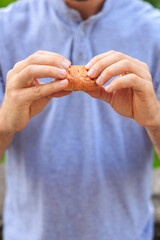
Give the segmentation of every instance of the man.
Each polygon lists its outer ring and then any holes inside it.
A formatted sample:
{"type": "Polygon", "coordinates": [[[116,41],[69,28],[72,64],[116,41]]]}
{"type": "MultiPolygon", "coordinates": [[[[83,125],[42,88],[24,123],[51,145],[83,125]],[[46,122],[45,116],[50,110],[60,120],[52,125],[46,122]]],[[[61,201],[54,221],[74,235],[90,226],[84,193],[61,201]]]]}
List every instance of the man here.
{"type": "Polygon", "coordinates": [[[7,190],[4,213],[4,240],[40,240],[44,239],[87,240],[151,240],[153,235],[153,210],[151,197],[152,148],[154,144],[160,157],[160,105],[158,100],[160,96],[160,12],[154,9],[148,4],[138,0],[106,0],[90,0],[81,2],[70,0],[25,0],[16,3],[0,11],[0,58],[1,76],[0,143],[1,157],[7,148],[7,190]],[[66,70],[71,64],[86,65],[88,75],[97,78],[98,90],[86,93],[82,92],[64,92],[68,83],[66,79],[66,70]],[[54,83],[53,79],[58,77],[59,81],[54,83]]]}

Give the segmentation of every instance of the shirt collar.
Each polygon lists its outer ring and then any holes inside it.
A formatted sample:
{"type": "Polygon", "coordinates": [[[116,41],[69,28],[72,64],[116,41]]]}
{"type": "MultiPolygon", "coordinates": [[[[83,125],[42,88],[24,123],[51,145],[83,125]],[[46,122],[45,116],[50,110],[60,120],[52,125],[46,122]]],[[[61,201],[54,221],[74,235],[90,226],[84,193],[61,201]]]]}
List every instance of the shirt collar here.
{"type": "MultiPolygon", "coordinates": [[[[53,7],[55,11],[57,16],[63,20],[69,23],[75,24],[79,23],[83,21],[79,12],[74,9],[69,8],[65,2],[64,0],[48,0],[49,2],[53,7]]],[[[104,4],[101,10],[101,11],[87,19],[86,22],[94,21],[98,19],[104,15],[108,14],[113,6],[113,1],[115,5],[115,3],[114,0],[105,0],[104,4]]],[[[120,1],[122,0],[118,0],[120,1]]]]}

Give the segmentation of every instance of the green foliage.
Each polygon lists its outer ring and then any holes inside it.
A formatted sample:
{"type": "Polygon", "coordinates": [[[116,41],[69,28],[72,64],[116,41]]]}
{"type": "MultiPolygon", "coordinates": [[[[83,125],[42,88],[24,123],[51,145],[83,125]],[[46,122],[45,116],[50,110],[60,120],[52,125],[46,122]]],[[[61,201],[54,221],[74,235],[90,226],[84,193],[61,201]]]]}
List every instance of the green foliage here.
{"type": "Polygon", "coordinates": [[[147,2],[151,3],[154,7],[159,8],[160,8],[160,0],[144,0],[147,2]]]}
{"type": "MultiPolygon", "coordinates": [[[[144,0],[152,4],[154,7],[159,8],[160,8],[160,0],[144,0]]],[[[1,0],[0,3],[0,7],[4,7],[8,5],[10,3],[15,1],[17,0],[1,0]]]]}
{"type": "Polygon", "coordinates": [[[153,167],[156,168],[160,167],[160,160],[159,160],[157,155],[155,151],[154,152],[154,158],[153,167]]]}
{"type": "Polygon", "coordinates": [[[0,7],[4,7],[8,5],[10,3],[15,1],[17,0],[0,0],[0,7]]]}
{"type": "Polygon", "coordinates": [[[3,156],[0,162],[0,163],[4,163],[5,161],[5,156],[3,156]]]}
{"type": "MultiPolygon", "coordinates": [[[[160,0],[144,0],[152,4],[154,7],[159,8],[160,8],[160,0]]],[[[0,3],[0,7],[4,7],[8,5],[10,3],[15,1],[17,0],[1,0],[0,3]]]]}

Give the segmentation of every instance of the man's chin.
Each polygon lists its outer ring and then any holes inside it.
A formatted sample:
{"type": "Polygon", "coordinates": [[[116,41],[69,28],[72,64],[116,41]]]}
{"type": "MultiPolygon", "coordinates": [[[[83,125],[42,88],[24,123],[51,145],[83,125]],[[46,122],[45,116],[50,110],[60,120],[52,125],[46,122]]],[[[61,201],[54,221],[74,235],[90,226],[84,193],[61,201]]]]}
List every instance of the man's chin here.
{"type": "Polygon", "coordinates": [[[85,2],[89,0],[71,0],[73,1],[80,2],[85,2]]]}

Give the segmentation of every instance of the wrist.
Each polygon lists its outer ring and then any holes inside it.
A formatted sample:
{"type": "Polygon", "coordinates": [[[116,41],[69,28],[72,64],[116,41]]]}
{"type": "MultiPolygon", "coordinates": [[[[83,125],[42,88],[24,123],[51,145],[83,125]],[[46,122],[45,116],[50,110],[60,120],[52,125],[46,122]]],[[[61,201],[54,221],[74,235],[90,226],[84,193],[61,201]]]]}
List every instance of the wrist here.
{"type": "Polygon", "coordinates": [[[148,126],[146,126],[146,130],[149,131],[155,131],[160,130],[160,111],[158,112],[157,112],[153,121],[152,120],[148,126]]]}
{"type": "Polygon", "coordinates": [[[0,108],[0,135],[3,136],[14,136],[15,132],[16,131],[14,131],[10,128],[8,127],[7,120],[7,115],[9,114],[4,114],[3,110],[4,109],[0,108]]]}
{"type": "Polygon", "coordinates": [[[146,125],[145,128],[149,130],[151,130],[160,129],[160,102],[157,101],[152,108],[152,110],[148,115],[148,119],[150,120],[148,120],[146,125]]]}

